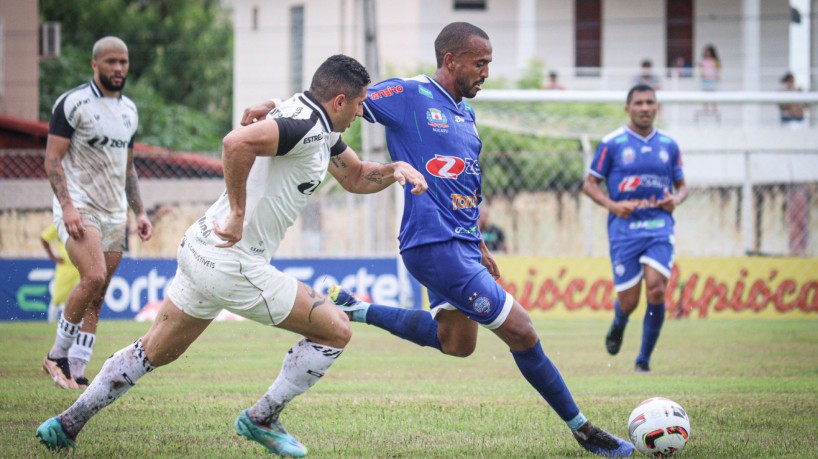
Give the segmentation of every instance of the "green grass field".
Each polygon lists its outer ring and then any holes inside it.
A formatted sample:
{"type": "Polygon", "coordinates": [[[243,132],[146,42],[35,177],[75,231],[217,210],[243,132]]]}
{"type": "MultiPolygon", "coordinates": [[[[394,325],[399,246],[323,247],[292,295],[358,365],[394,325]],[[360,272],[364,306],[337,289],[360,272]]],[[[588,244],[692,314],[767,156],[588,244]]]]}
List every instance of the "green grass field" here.
{"type": "MultiPolygon", "coordinates": [[[[641,320],[632,320],[621,354],[613,359],[604,350],[603,339],[608,323],[602,320],[559,320],[534,317],[546,351],[560,369],[578,403],[589,419],[619,436],[626,437],[628,414],[639,402],[652,396],[664,396],[681,403],[691,418],[691,438],[682,458],[743,457],[818,457],[818,320],[696,320],[667,322],[653,359],[653,374],[635,374],[632,368],[641,334],[641,320]]],[[[467,359],[448,358],[429,348],[419,348],[373,327],[355,324],[353,341],[324,379],[288,407],[281,417],[288,429],[310,449],[309,457],[405,457],[591,457],[576,444],[560,419],[522,378],[502,342],[482,329],[477,352],[467,359]]],[[[298,338],[292,334],[251,323],[218,323],[212,325],[181,359],[142,378],[135,388],[90,421],[78,439],[78,457],[241,457],[265,455],[263,447],[235,435],[232,424],[239,411],[257,401],[277,375],[284,353],[298,338]]],[[[54,326],[43,323],[0,323],[0,457],[50,457],[33,435],[39,423],[68,407],[80,393],[57,390],[40,370],[40,361],[53,340],[54,326]]],[[[102,322],[89,375],[95,375],[105,358],[143,334],[149,325],[130,322],[102,322]]]]}

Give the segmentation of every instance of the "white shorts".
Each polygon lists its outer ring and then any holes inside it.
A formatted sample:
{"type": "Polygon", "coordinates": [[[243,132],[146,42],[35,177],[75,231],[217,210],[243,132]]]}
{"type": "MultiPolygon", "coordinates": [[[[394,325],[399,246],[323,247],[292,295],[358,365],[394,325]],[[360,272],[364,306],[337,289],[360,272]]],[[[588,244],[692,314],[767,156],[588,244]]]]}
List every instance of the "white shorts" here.
{"type": "Polygon", "coordinates": [[[224,309],[251,320],[267,325],[277,325],[289,316],[295,301],[298,283],[294,277],[284,274],[268,263],[243,254],[236,248],[221,249],[204,244],[195,231],[185,235],[178,249],[177,255],[178,265],[175,277],[165,293],[181,311],[193,317],[203,319],[213,319],[224,309]]]}
{"type": "MultiPolygon", "coordinates": [[[[103,252],[124,252],[126,235],[127,215],[124,218],[116,217],[89,209],[83,208],[78,209],[81,216],[83,225],[87,228],[90,227],[96,228],[99,232],[101,237],[101,243],[103,252]]],[[[70,237],[66,229],[61,213],[54,213],[53,220],[58,231],[58,235],[62,243],[65,245],[70,237]]]]}

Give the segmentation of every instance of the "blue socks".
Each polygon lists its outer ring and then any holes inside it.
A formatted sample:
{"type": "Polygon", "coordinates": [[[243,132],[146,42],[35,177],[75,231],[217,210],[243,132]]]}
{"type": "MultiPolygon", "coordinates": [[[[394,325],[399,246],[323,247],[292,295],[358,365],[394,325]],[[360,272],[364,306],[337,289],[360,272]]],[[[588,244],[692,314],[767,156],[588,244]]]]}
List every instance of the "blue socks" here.
{"type": "Polygon", "coordinates": [[[613,326],[619,329],[624,329],[628,322],[629,316],[623,313],[620,307],[620,303],[618,299],[615,300],[614,309],[615,315],[614,317],[613,326]]]}
{"type": "Polygon", "coordinates": [[[522,351],[511,351],[517,365],[526,380],[531,384],[566,423],[572,430],[576,430],[588,420],[580,412],[580,411],[558,370],[543,351],[539,339],[533,348],[522,351]]]}
{"type": "Polygon", "coordinates": [[[641,349],[636,361],[644,363],[649,363],[652,352],[657,342],[665,317],[665,303],[659,304],[648,304],[643,323],[643,329],[641,349]]]}
{"type": "Polygon", "coordinates": [[[430,312],[424,310],[408,309],[371,304],[368,309],[366,315],[366,323],[373,325],[388,331],[394,335],[419,345],[432,347],[440,351],[441,347],[437,334],[438,327],[430,312]]]}
{"type": "MultiPolygon", "coordinates": [[[[529,350],[511,352],[519,369],[526,379],[550,405],[572,430],[576,430],[587,422],[587,418],[581,413],[558,370],[545,354],[539,341],[529,350]]],[[[365,322],[383,329],[396,336],[422,346],[426,346],[441,350],[441,346],[437,336],[438,325],[428,311],[407,309],[371,304],[366,312],[365,322]]]]}

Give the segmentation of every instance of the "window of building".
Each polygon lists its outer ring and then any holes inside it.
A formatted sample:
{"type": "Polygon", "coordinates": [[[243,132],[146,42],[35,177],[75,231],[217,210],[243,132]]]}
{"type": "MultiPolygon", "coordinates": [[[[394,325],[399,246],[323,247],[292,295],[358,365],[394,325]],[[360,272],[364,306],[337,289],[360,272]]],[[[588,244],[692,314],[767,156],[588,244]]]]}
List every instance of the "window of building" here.
{"type": "Polygon", "coordinates": [[[602,9],[601,0],[575,0],[575,64],[577,76],[598,76],[601,65],[602,9]]]}
{"type": "Polygon", "coordinates": [[[304,6],[294,6],[290,10],[290,92],[295,93],[303,91],[303,72],[304,50],[304,6]]]}
{"type": "Polygon", "coordinates": [[[487,0],[454,0],[454,10],[487,10],[487,0]]]}
{"type": "Polygon", "coordinates": [[[683,77],[692,77],[693,55],[693,29],[694,25],[693,6],[693,0],[666,0],[666,66],[672,72],[670,76],[677,75],[683,77]]]}

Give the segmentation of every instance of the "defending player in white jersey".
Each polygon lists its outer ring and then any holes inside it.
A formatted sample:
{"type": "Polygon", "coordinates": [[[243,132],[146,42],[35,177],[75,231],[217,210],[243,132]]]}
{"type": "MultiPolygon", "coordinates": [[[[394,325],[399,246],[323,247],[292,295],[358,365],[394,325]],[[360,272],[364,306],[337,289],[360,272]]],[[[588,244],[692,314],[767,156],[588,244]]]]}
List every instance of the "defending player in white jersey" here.
{"type": "Polygon", "coordinates": [[[138,124],[137,109],[133,102],[122,94],[129,70],[128,49],[123,41],[115,37],[105,37],[95,43],[92,54],[93,80],[58,97],[53,109],[46,149],[45,168],[54,194],[53,205],[54,223],[72,261],[79,271],[81,280],[69,295],[57,328],[54,344],[43,360],[42,367],[58,387],[70,389],[85,388],[89,384],[83,373],[91,358],[95,341],[95,333],[104,296],[113,274],[120,263],[125,245],[128,206],[135,213],[140,238],[145,241],[152,236],[152,227],[140,196],[136,171],[133,164],[133,146],[138,124]]]}
{"type": "Polygon", "coordinates": [[[352,335],[347,316],[314,290],[269,264],[285,232],[306,204],[307,200],[329,171],[348,192],[373,193],[384,189],[394,182],[413,184],[412,193],[421,194],[428,188],[422,174],[403,161],[386,164],[362,162],[339,137],[362,112],[370,77],[365,68],[352,58],[336,54],[325,61],[315,73],[309,90],[280,104],[265,120],[233,131],[225,137],[223,153],[226,193],[186,233],[178,249],[178,269],[154,324],[145,336],[113,355],[81,397],[67,411],[41,424],[36,434],[49,449],[74,447],[76,436],[94,414],[117,399],[149,371],[176,360],[224,308],[259,323],[288,330],[304,336],[286,355],[279,376],[258,403],[240,413],[234,424],[238,433],[265,446],[271,453],[302,458],[308,450],[284,429],[278,416],[293,398],[316,383],[340,354],[352,335]]]}

